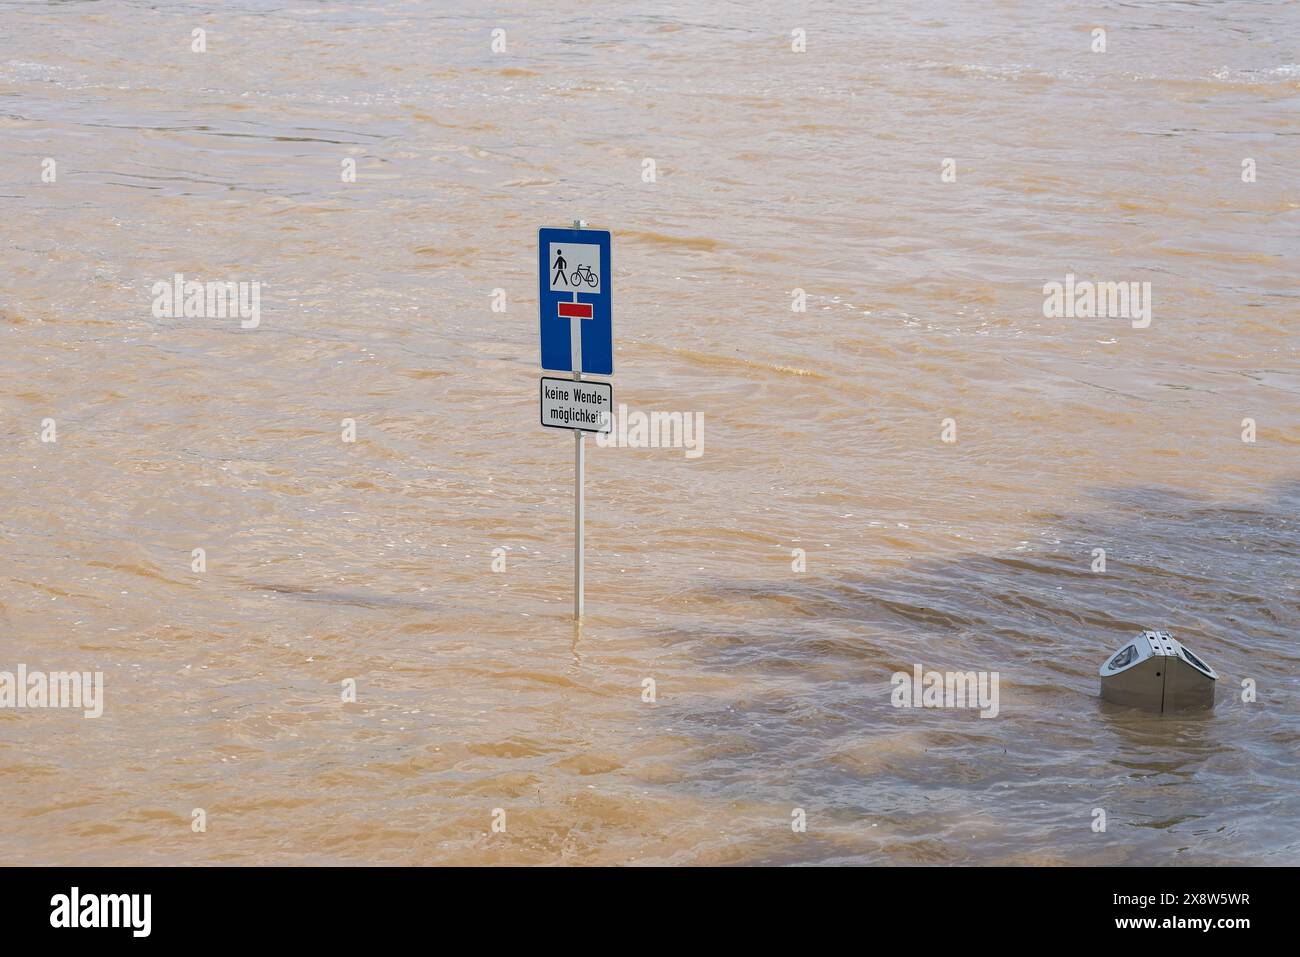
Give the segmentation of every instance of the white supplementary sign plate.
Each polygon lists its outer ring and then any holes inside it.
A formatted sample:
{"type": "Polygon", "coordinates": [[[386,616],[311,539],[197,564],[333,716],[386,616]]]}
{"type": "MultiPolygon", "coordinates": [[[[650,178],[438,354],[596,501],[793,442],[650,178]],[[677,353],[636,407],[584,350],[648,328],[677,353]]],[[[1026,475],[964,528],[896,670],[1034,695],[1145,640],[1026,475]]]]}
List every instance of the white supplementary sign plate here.
{"type": "Polygon", "coordinates": [[[547,377],[542,377],[541,383],[540,418],[542,426],[596,432],[610,432],[612,428],[612,387],[610,383],[547,377]]]}
{"type": "Polygon", "coordinates": [[[549,291],[554,292],[574,292],[596,294],[601,292],[600,245],[562,242],[551,242],[549,246],[548,265],[549,291]]]}

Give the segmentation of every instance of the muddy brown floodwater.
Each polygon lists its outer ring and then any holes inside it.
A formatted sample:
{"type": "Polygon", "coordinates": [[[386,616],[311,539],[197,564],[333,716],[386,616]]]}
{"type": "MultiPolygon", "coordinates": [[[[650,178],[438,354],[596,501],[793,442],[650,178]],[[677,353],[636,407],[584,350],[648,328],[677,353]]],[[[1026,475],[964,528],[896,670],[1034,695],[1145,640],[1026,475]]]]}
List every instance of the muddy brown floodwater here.
{"type": "Polygon", "coordinates": [[[0,668],[103,671],[105,714],[0,708],[0,837],[7,863],[1300,863],[1296,622],[1300,619],[1300,378],[1296,350],[1300,224],[1300,9],[1296,3],[804,3],[513,4],[487,15],[479,4],[118,3],[0,3],[0,668]],[[614,232],[615,403],[702,420],[701,450],[587,445],[587,623],[576,631],[570,615],[572,439],[538,426],[536,228],[580,218],[614,232]],[[1222,675],[1213,713],[1165,719],[1100,704],[1097,666],[1141,626],[1167,627],[1222,675]],[[1000,712],[892,708],[890,675],[916,666],[1000,674],[1000,712]],[[153,288],[180,273],[188,280],[261,284],[259,321],[155,315],[153,288]],[[1149,283],[1150,318],[1044,316],[1045,283],[1149,283]]]}

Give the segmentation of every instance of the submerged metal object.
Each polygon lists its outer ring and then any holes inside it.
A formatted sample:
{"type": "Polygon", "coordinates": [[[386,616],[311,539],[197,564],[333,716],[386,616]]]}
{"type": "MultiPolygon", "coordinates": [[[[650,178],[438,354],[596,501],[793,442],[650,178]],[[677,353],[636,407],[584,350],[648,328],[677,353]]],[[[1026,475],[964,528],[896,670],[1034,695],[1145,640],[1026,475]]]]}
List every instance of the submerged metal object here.
{"type": "Polygon", "coordinates": [[[1113,654],[1100,668],[1102,699],[1113,703],[1163,712],[1213,706],[1217,675],[1212,668],[1183,646],[1167,631],[1145,630],[1113,654]]]}

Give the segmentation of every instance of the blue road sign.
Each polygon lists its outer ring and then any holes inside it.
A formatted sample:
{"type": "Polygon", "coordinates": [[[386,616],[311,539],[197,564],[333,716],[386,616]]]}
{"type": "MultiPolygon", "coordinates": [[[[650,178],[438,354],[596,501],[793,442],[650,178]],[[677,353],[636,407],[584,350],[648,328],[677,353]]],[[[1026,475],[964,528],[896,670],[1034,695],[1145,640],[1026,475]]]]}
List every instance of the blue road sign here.
{"type": "Polygon", "coordinates": [[[541,365],[545,370],[601,375],[613,375],[612,342],[611,236],[608,231],[564,228],[540,228],[539,233],[539,282],[541,365]]]}

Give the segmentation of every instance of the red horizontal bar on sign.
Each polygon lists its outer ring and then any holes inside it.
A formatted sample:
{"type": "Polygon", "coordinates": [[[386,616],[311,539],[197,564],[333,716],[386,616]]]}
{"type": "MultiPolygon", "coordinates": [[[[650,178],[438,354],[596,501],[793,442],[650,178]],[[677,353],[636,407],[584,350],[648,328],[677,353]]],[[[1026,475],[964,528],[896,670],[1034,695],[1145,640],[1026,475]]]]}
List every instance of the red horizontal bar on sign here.
{"type": "Polygon", "coordinates": [[[593,307],[591,303],[569,302],[558,302],[558,313],[561,318],[575,318],[589,319],[593,318],[593,307]]]}

